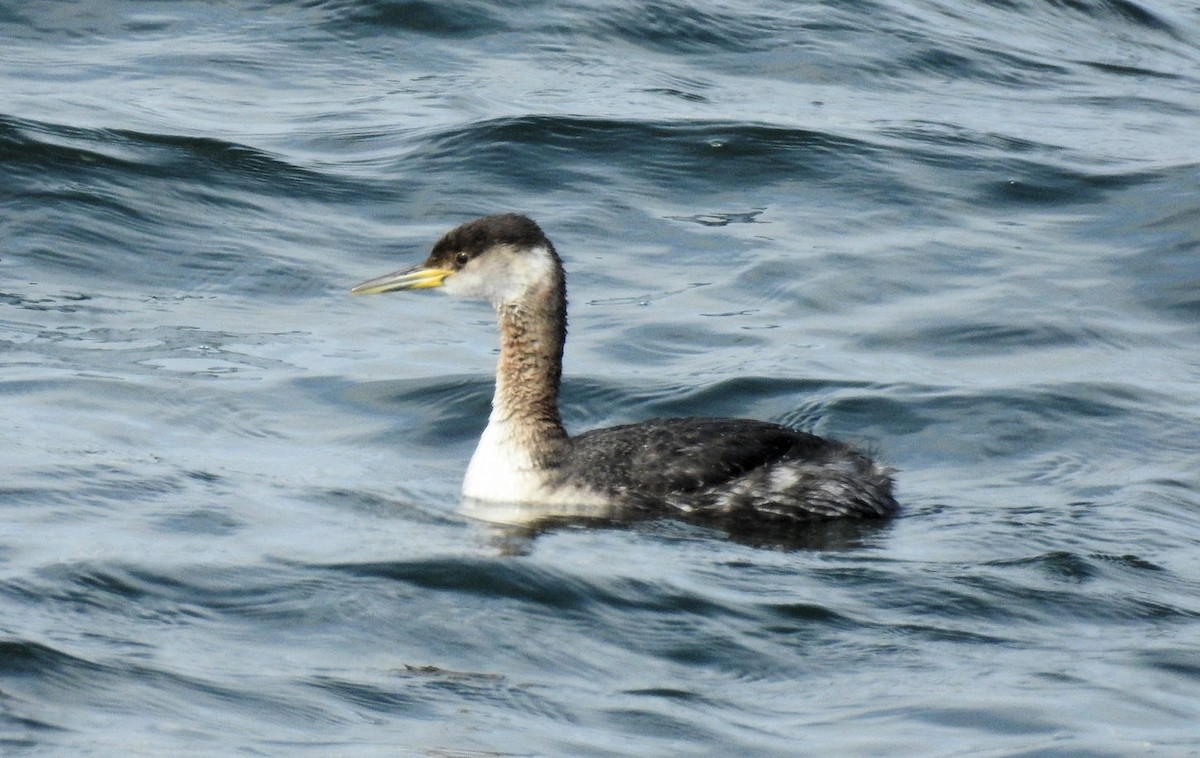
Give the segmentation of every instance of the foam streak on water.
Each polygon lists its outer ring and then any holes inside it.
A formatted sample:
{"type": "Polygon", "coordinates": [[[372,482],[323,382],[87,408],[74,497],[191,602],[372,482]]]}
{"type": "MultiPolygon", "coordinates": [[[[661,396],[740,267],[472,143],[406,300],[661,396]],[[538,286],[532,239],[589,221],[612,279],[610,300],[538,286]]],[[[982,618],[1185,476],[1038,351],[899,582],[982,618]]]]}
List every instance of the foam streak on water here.
{"type": "Polygon", "coordinates": [[[1200,161],[1200,10],[1185,2],[567,2],[230,2],[11,3],[0,11],[0,681],[0,753],[7,755],[1057,755],[1191,754],[1200,742],[1200,476],[1200,161]],[[884,525],[825,525],[786,545],[746,544],[679,523],[505,534],[458,512],[458,483],[489,408],[495,333],[487,310],[427,293],[350,299],[350,284],[421,259],[439,234],[467,218],[509,209],[533,214],[556,242],[570,270],[571,312],[563,415],[573,430],[664,415],[736,415],[770,419],[857,442],[897,468],[902,517],[884,525]]]}

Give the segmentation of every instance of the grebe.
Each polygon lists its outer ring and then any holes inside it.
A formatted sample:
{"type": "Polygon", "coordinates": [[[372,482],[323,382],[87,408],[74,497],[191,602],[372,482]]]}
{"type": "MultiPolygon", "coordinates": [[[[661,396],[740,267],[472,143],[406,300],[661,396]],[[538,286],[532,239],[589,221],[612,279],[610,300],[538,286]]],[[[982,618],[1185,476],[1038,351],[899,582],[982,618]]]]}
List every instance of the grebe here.
{"type": "Polygon", "coordinates": [[[463,224],[441,237],[424,264],[360,283],[350,292],[364,294],[437,287],[452,295],[489,300],[498,312],[501,346],[491,414],[467,470],[461,491],[467,499],[534,506],[552,514],[613,519],[637,516],[673,516],[739,533],[780,533],[823,519],[885,517],[896,509],[890,471],[844,444],[772,423],[748,419],[704,418],[659,419],[568,435],[562,424],[558,403],[566,325],[565,275],[556,249],[534,221],[519,214],[492,215],[463,224]]]}

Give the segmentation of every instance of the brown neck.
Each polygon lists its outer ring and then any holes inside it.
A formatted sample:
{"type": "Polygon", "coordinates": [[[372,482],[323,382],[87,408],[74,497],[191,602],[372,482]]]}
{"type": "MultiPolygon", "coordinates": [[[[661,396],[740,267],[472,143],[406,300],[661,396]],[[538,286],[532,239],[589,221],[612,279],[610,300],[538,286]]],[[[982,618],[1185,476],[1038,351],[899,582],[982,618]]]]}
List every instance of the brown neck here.
{"type": "Polygon", "coordinates": [[[501,337],[501,347],[491,421],[506,423],[515,441],[530,451],[543,451],[548,457],[556,454],[566,438],[558,406],[563,348],[565,340],[565,297],[561,282],[555,282],[544,289],[531,291],[523,300],[502,304],[498,308],[501,337]]]}

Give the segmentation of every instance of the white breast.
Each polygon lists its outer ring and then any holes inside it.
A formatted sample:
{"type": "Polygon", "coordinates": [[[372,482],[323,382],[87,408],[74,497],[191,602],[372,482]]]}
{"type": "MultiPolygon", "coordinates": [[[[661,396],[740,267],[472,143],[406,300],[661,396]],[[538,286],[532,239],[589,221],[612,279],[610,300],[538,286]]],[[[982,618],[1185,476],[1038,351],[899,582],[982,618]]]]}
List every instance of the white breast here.
{"type": "Polygon", "coordinates": [[[515,438],[510,423],[492,417],[484,431],[468,467],[463,483],[462,494],[467,498],[483,501],[551,506],[565,506],[560,515],[591,513],[599,515],[607,511],[607,499],[595,493],[571,485],[556,487],[551,485],[545,472],[534,464],[531,456],[515,438]]]}
{"type": "Polygon", "coordinates": [[[534,500],[545,490],[545,478],[543,473],[535,468],[528,453],[514,444],[508,423],[492,419],[484,431],[468,467],[463,484],[463,496],[484,500],[511,502],[524,502],[534,500]]]}

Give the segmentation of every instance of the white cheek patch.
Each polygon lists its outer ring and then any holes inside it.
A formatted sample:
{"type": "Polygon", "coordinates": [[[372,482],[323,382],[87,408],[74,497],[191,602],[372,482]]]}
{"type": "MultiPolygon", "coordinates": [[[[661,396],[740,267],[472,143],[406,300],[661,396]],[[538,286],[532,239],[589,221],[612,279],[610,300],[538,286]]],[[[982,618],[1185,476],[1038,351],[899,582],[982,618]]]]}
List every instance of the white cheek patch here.
{"type": "Polygon", "coordinates": [[[451,275],[444,280],[442,291],[453,296],[469,298],[487,299],[487,293],[481,289],[482,281],[469,266],[451,275]]]}
{"type": "Polygon", "coordinates": [[[547,280],[553,273],[553,261],[547,248],[541,246],[526,250],[518,250],[510,246],[500,246],[489,250],[483,255],[471,261],[460,271],[446,278],[443,288],[447,294],[463,297],[485,299],[497,305],[521,298],[533,283],[547,280]]]}

